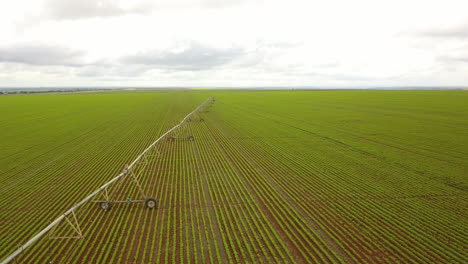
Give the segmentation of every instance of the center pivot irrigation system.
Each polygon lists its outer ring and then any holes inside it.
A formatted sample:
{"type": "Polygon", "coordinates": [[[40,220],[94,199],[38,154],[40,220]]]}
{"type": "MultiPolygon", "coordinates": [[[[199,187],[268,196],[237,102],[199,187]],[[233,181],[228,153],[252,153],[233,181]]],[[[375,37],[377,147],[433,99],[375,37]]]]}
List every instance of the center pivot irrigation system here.
{"type": "MultiPolygon", "coordinates": [[[[77,209],[100,193],[105,199],[90,201],[97,203],[102,210],[109,211],[111,208],[113,203],[145,203],[146,208],[153,209],[157,207],[157,200],[146,195],[138,179],[138,174],[135,170],[136,164],[144,158],[144,162],[148,162],[147,153],[161,140],[165,138],[169,141],[175,141],[176,138],[171,134],[178,128],[188,122],[194,121],[192,117],[195,113],[200,113],[203,108],[215,101],[214,97],[207,98],[208,99],[187,115],[176,125],[166,132],[156,140],[147,148],[129,165],[125,165],[125,169],[118,175],[103,185],[95,191],[72,207],[59,217],[52,222],[45,228],[24,244],[19,247],[16,251],[3,260],[0,264],[7,264],[13,260],[28,247],[49,232],[49,238],[52,239],[82,238],[83,234],[81,230],[77,219],[75,213],[77,209]],[[131,200],[129,199],[124,201],[114,200],[108,190],[110,186],[118,181],[118,184],[123,182],[123,178],[131,177],[138,188],[139,191],[143,198],[143,200],[131,200]],[[64,219],[67,222],[77,234],[76,236],[66,237],[54,237],[50,235],[54,232],[56,228],[64,219]]],[[[194,137],[189,135],[188,140],[193,141],[194,137]]],[[[198,121],[205,121],[199,117],[198,121]]]]}

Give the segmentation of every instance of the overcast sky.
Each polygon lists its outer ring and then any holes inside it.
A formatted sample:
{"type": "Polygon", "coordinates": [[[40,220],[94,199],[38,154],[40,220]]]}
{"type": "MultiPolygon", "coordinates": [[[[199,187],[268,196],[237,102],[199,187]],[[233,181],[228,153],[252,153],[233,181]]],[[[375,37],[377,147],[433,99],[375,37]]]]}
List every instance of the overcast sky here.
{"type": "Polygon", "coordinates": [[[358,0],[348,1],[326,0],[321,1],[307,0],[166,0],[16,0],[0,2],[0,86],[251,86],[315,86],[338,87],[381,86],[411,86],[415,85],[444,86],[468,85],[468,0],[358,0]]]}

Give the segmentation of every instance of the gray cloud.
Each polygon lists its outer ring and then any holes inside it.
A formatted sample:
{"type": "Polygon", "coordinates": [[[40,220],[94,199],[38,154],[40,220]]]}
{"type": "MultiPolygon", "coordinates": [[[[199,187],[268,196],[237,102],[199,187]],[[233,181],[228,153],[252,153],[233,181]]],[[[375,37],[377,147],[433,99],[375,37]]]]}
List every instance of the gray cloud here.
{"type": "Polygon", "coordinates": [[[209,8],[222,8],[239,5],[244,3],[251,2],[258,2],[258,0],[222,0],[224,1],[216,0],[172,0],[171,3],[176,6],[191,6],[209,8]]]}
{"type": "Polygon", "coordinates": [[[245,53],[244,49],[233,47],[235,48],[221,49],[208,47],[197,43],[191,43],[189,45],[180,51],[147,51],[124,57],[121,61],[124,63],[155,66],[167,70],[193,70],[191,71],[204,70],[221,66],[227,64],[244,55],[245,53]]]}
{"type": "Polygon", "coordinates": [[[441,62],[448,63],[459,62],[464,63],[468,63],[468,55],[461,55],[457,56],[453,55],[445,55],[437,57],[437,60],[441,62]]]}
{"type": "Polygon", "coordinates": [[[446,50],[443,54],[438,55],[436,58],[437,61],[446,65],[456,65],[460,63],[468,63],[468,45],[462,45],[458,47],[450,50],[446,50]]]}
{"type": "Polygon", "coordinates": [[[99,77],[97,78],[110,77],[119,77],[125,78],[138,77],[146,72],[152,68],[146,65],[122,65],[118,64],[112,65],[102,65],[96,64],[94,65],[90,65],[80,68],[76,71],[76,75],[80,77],[92,78],[99,77]]]}
{"type": "Polygon", "coordinates": [[[48,0],[46,3],[46,11],[52,18],[59,19],[75,19],[91,17],[103,17],[116,16],[124,14],[125,12],[118,4],[116,1],[108,0],[102,0],[98,1],[94,0],[81,0],[77,1],[67,0],[48,0]]]}
{"type": "Polygon", "coordinates": [[[83,52],[70,49],[65,47],[49,45],[33,44],[23,44],[21,45],[17,45],[5,47],[0,47],[0,62],[5,62],[20,63],[34,65],[56,65],[71,66],[75,67],[84,65],[81,59],[84,54],[83,52]]]}
{"type": "MultiPolygon", "coordinates": [[[[130,6],[125,6],[118,2],[120,1],[110,0],[47,0],[45,6],[46,14],[53,19],[64,20],[82,19],[86,18],[101,17],[113,17],[131,14],[148,14],[154,11],[170,8],[191,8],[195,7],[200,8],[224,8],[249,2],[249,0],[188,0],[155,1],[147,0],[134,0],[130,6]]],[[[257,0],[250,0],[251,1],[259,1],[257,0]]]]}
{"type": "Polygon", "coordinates": [[[465,24],[457,27],[445,29],[437,29],[426,31],[420,32],[418,35],[426,37],[443,38],[457,38],[461,39],[468,38],[468,23],[465,24]]]}

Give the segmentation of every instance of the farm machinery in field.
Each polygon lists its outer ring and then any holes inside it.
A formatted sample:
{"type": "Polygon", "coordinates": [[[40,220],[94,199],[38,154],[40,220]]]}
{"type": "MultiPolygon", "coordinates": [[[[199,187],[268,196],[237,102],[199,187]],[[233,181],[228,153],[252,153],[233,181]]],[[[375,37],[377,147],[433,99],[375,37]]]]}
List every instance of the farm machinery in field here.
{"type": "MultiPolygon", "coordinates": [[[[83,233],[81,229],[75,212],[84,204],[90,201],[96,203],[100,209],[107,211],[111,210],[113,204],[122,203],[144,203],[145,207],[149,209],[156,209],[158,206],[158,201],[154,198],[149,196],[144,192],[139,178],[144,170],[149,161],[148,157],[152,151],[157,151],[155,147],[157,143],[163,139],[170,141],[175,141],[176,130],[180,127],[185,127],[184,125],[189,122],[204,121],[199,115],[203,108],[210,105],[214,102],[214,98],[210,97],[189,114],[176,125],[167,131],[142,152],[131,164],[127,164],[121,173],[106,183],[62,214],[24,244],[20,245],[18,249],[4,259],[0,264],[7,264],[14,260],[28,247],[47,234],[49,239],[67,239],[74,238],[79,239],[83,238],[83,233]],[[123,195],[123,183],[126,179],[132,181],[136,185],[137,189],[141,196],[141,199],[135,200],[128,198],[126,200],[116,199],[116,195],[123,195]],[[75,235],[73,236],[56,236],[57,227],[63,222],[67,223],[72,229],[75,235]],[[92,199],[100,196],[97,195],[101,195],[101,199],[93,200],[92,199]]],[[[186,138],[190,141],[194,140],[194,136],[190,135],[186,138]]]]}
{"type": "Polygon", "coordinates": [[[113,199],[114,196],[110,194],[110,192],[107,186],[103,189],[102,193],[103,199],[91,201],[98,204],[98,207],[104,211],[108,211],[111,210],[113,204],[122,203],[128,203],[126,204],[135,203],[144,203],[146,208],[153,209],[157,208],[158,203],[156,199],[145,194],[138,178],[138,174],[133,168],[129,168],[129,165],[127,164],[123,172],[122,171],[123,175],[118,182],[112,187],[117,191],[128,176],[132,180],[137,187],[142,199],[138,200],[133,200],[129,198],[123,200],[113,199]]]}

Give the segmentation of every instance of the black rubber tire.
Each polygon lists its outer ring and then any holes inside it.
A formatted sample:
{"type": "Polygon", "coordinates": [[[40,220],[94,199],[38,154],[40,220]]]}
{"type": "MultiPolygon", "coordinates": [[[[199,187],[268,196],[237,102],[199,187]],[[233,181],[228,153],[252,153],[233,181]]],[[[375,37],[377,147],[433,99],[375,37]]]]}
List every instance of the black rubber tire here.
{"type": "Polygon", "coordinates": [[[153,209],[157,208],[158,204],[156,199],[154,198],[148,198],[147,200],[146,198],[145,204],[146,208],[151,209],[153,209]]]}
{"type": "Polygon", "coordinates": [[[99,204],[98,205],[101,210],[106,211],[110,211],[112,207],[112,203],[107,201],[101,201],[97,203],[99,204]]]}

